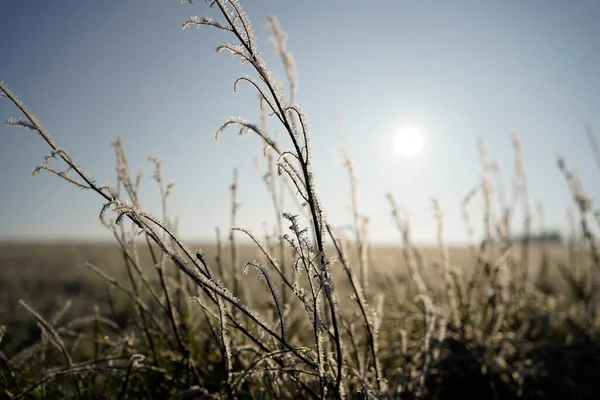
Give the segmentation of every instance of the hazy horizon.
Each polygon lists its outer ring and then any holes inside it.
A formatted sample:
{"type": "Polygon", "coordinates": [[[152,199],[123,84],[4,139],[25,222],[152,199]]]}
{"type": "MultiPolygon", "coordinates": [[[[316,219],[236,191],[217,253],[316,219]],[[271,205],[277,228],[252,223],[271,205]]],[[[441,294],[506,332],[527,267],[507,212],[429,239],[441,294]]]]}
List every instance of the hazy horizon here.
{"type": "MultiPolygon", "coordinates": [[[[369,236],[377,243],[399,242],[385,194],[390,191],[408,209],[414,241],[434,244],[437,224],[432,212],[431,197],[438,197],[445,216],[445,238],[449,244],[462,243],[468,238],[459,207],[463,197],[476,185],[480,174],[476,137],[482,136],[489,155],[497,159],[509,195],[514,163],[510,134],[520,135],[532,207],[542,202],[548,228],[567,230],[567,209],[573,208],[568,187],[556,165],[556,153],[561,150],[570,168],[577,171],[588,195],[595,200],[600,197],[599,173],[583,127],[589,123],[600,135],[600,1],[580,1],[575,5],[557,0],[501,3],[382,1],[375,5],[357,1],[317,3],[242,0],[269,68],[284,82],[285,73],[268,40],[267,15],[275,15],[284,31],[299,74],[298,103],[306,113],[312,134],[315,179],[329,222],[338,227],[351,223],[348,176],[336,153],[341,143],[336,111],[340,110],[359,185],[359,210],[370,218],[369,236]],[[394,153],[391,145],[396,129],[405,126],[418,126],[426,133],[423,153],[409,160],[394,153]]],[[[235,166],[240,172],[238,225],[263,234],[263,222],[275,225],[271,201],[252,159],[261,156],[262,145],[256,136],[238,137],[236,129],[228,129],[216,143],[214,131],[231,115],[259,123],[259,110],[255,92],[245,84],[233,95],[233,79],[253,72],[228,55],[213,52],[217,45],[232,38],[211,28],[181,30],[182,23],[192,15],[220,17],[202,1],[191,5],[153,0],[142,3],[111,1],[98,3],[70,1],[55,2],[9,2],[0,15],[0,78],[13,90],[45,126],[99,183],[115,184],[115,155],[109,143],[122,136],[133,174],[144,171],[141,200],[146,209],[159,215],[160,205],[147,156],[162,158],[165,180],[177,183],[170,201],[170,216],[178,216],[181,236],[198,243],[215,239],[215,227],[219,227],[223,240],[229,227],[229,187],[235,166]]],[[[0,184],[1,188],[0,241],[111,241],[111,233],[99,223],[100,199],[43,172],[31,179],[32,168],[41,164],[49,149],[35,133],[2,125],[0,129],[0,184]]],[[[18,110],[5,99],[0,99],[0,118],[20,117],[18,110]]],[[[476,199],[471,208],[472,223],[480,235],[482,200],[476,199]]],[[[513,229],[522,226],[522,211],[516,211],[513,229]]],[[[270,132],[283,130],[270,119],[270,132]]]]}

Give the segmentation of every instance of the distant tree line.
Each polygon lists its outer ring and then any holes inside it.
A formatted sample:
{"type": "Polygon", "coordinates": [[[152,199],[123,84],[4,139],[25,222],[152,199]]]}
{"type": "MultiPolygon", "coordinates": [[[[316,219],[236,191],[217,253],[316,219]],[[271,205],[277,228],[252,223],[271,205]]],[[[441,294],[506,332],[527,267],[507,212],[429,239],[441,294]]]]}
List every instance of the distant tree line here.
{"type": "Polygon", "coordinates": [[[527,240],[530,242],[560,243],[564,243],[565,241],[563,234],[559,231],[555,230],[549,230],[551,231],[546,231],[539,233],[533,233],[527,236],[521,235],[523,236],[516,236],[516,241],[522,242],[527,240]]]}

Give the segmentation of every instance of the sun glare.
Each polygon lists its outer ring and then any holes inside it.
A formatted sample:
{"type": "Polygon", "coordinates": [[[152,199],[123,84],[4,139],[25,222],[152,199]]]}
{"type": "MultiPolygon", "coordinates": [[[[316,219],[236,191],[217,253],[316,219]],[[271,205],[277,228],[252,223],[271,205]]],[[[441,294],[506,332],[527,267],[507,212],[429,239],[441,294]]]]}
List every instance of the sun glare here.
{"type": "Polygon", "coordinates": [[[425,143],[423,131],[415,127],[403,127],[397,131],[393,139],[393,147],[396,153],[403,157],[412,158],[420,154],[423,150],[425,143]]]}

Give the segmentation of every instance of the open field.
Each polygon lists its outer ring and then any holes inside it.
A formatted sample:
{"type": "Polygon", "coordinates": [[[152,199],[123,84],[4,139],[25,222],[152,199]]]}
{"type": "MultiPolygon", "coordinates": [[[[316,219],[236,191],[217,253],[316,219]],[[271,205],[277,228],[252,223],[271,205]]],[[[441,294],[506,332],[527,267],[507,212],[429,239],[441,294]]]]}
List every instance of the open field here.
{"type": "MultiPolygon", "coordinates": [[[[103,315],[117,324],[112,335],[120,336],[135,335],[136,309],[133,301],[84,265],[89,261],[129,289],[130,285],[126,267],[118,247],[113,244],[57,243],[53,244],[21,243],[2,243],[0,247],[0,324],[7,328],[0,348],[7,359],[17,359],[27,353],[27,348],[39,340],[41,331],[34,318],[18,301],[23,300],[44,318],[50,321],[60,314],[54,321],[56,328],[88,316],[103,315]]],[[[401,246],[380,246],[372,249],[370,256],[370,275],[369,300],[376,303],[382,319],[380,330],[380,351],[383,363],[393,372],[404,366],[401,355],[411,350],[410,334],[419,335],[419,318],[412,309],[416,292],[406,265],[401,246]]],[[[561,358],[561,347],[552,340],[559,340],[552,331],[564,329],[560,321],[565,310],[551,308],[548,304],[561,302],[573,295],[566,281],[559,272],[558,265],[586,264],[585,253],[574,253],[565,246],[553,244],[537,244],[530,247],[529,277],[534,298],[548,294],[547,304],[532,304],[529,312],[540,313],[537,317],[530,315],[530,329],[540,330],[537,335],[547,335],[544,344],[561,358]],[[537,318],[547,324],[546,328],[537,325],[537,318]],[[541,270],[545,259],[547,266],[541,270]]],[[[439,264],[439,249],[435,247],[418,248],[421,260],[420,271],[434,302],[444,301],[444,287],[439,264]]],[[[274,310],[268,291],[264,290],[264,283],[245,275],[239,287],[242,300],[268,317],[274,310]]],[[[467,247],[449,249],[450,261],[466,277],[471,275],[476,261],[467,247]]],[[[354,304],[349,286],[345,284],[340,265],[334,265],[332,269],[335,281],[340,282],[338,289],[341,313],[351,315],[354,304]]],[[[140,244],[138,248],[141,268],[155,286],[158,280],[148,248],[140,244]]],[[[489,394],[501,389],[479,388],[477,392],[464,391],[460,384],[445,382],[446,386],[440,394],[475,396],[489,394]]],[[[306,326],[299,314],[294,316],[289,311],[288,320],[296,319],[298,324],[289,323],[288,337],[303,341],[311,339],[305,335],[306,326]]],[[[238,245],[238,259],[264,261],[264,255],[253,245],[238,245]]],[[[569,391],[568,386],[558,385],[560,396],[556,397],[548,390],[553,385],[543,380],[536,382],[535,391],[542,398],[559,398],[569,391]]],[[[216,264],[217,247],[213,244],[196,246],[202,249],[210,263],[216,264]]],[[[210,340],[200,333],[207,328],[200,313],[200,306],[196,305],[195,316],[200,341],[210,340]]],[[[576,358],[571,361],[575,370],[600,367],[600,361],[587,360],[588,365],[577,365],[584,359],[576,358]]],[[[474,330],[465,334],[473,341],[482,340],[479,345],[496,346],[487,340],[468,336],[478,334],[474,330]]],[[[567,334],[565,346],[576,345],[580,339],[571,335],[567,334]]],[[[472,368],[487,361],[475,359],[464,363],[474,363],[459,368],[472,368]]],[[[73,357],[83,356],[88,351],[74,347],[73,357]]],[[[357,265],[356,252],[350,249],[350,263],[357,265]]],[[[564,356],[583,355],[566,348],[564,356]]],[[[570,377],[567,379],[584,379],[586,385],[594,384],[586,378],[570,377]]],[[[591,358],[595,357],[593,348],[586,348],[591,358]]],[[[584,394],[594,388],[577,388],[584,394]]],[[[170,275],[174,276],[175,267],[169,264],[170,275]]],[[[517,246],[515,265],[520,265],[517,246]]],[[[221,249],[222,254],[229,254],[228,246],[221,249]]],[[[224,282],[230,281],[229,273],[224,273],[224,282]]],[[[589,369],[590,379],[598,373],[589,369]]],[[[451,374],[447,379],[462,379],[451,374]]],[[[224,263],[225,271],[231,266],[224,263]]],[[[502,395],[511,398],[510,392],[502,395]]],[[[452,352],[445,357],[453,357],[452,352]]],[[[511,318],[507,316],[507,325],[511,318]]]]}
{"type": "MultiPolygon", "coordinates": [[[[483,137],[477,137],[478,161],[466,162],[462,140],[454,140],[456,154],[436,164],[426,157],[425,130],[409,124],[394,134],[395,156],[422,158],[421,166],[442,168],[442,175],[418,175],[419,163],[390,165],[402,173],[392,180],[389,171],[369,170],[368,181],[383,175],[383,184],[403,192],[399,199],[409,203],[419,181],[456,199],[463,221],[445,213],[443,197],[423,199],[434,218],[426,230],[390,190],[368,208],[359,202],[357,174],[345,140],[338,152],[344,175],[341,179],[312,160],[324,152],[314,151],[308,117],[296,100],[298,71],[277,18],[267,17],[270,40],[285,72],[268,70],[250,20],[237,0],[215,0],[208,2],[214,17],[188,17],[181,25],[216,31],[229,37],[216,48],[235,57],[252,75],[235,75],[234,92],[241,86],[258,96],[259,124],[233,116],[215,127],[215,139],[231,127],[260,141],[262,161],[255,160],[260,178],[247,186],[249,200],[240,195],[247,169],[233,167],[233,176],[220,174],[221,153],[183,139],[177,145],[153,122],[133,134],[135,152],[127,153],[121,137],[112,142],[116,166],[101,157],[91,134],[67,124],[65,130],[76,132],[85,165],[80,165],[57,133],[56,139],[8,86],[0,80],[0,97],[17,115],[5,123],[34,135],[46,147],[47,155],[33,172],[47,174],[99,200],[99,225],[111,233],[112,243],[0,243],[0,399],[286,399],[290,398],[386,400],[441,399],[597,399],[600,392],[600,211],[589,196],[569,159],[559,154],[557,161],[563,197],[539,174],[533,182],[526,173],[520,136],[512,135],[511,180],[503,180],[500,162],[488,155],[483,137]],[[143,182],[135,160],[154,134],[170,157],[164,162],[179,162],[196,190],[182,193],[188,208],[170,198],[175,186],[164,177],[162,160],[147,157],[154,173],[143,182]],[[216,225],[215,243],[185,243],[184,221],[204,230],[196,237],[211,237],[205,231],[216,225]],[[85,168],[116,171],[116,184],[102,184],[107,175],[92,176],[85,168]],[[351,221],[342,221],[323,206],[331,203],[335,212],[349,207],[351,221]],[[374,245],[371,237],[398,238],[394,245],[374,245]],[[427,230],[432,246],[422,247],[414,240],[427,230]],[[447,246],[457,236],[472,241],[464,247],[447,246]],[[567,223],[550,230],[566,207],[567,223]],[[229,186],[228,202],[215,194],[229,186]],[[335,194],[334,201],[322,202],[321,193],[335,194]],[[547,214],[542,205],[547,200],[562,200],[552,203],[547,214]],[[146,200],[148,179],[155,197],[146,200]],[[240,217],[256,216],[251,227],[240,217]],[[267,211],[273,220],[265,221],[259,211],[267,211]],[[198,208],[196,217],[180,214],[198,208]],[[532,186],[544,197],[537,203],[532,186]],[[461,186],[460,170],[469,171],[461,186]],[[379,223],[386,216],[394,228],[379,223]],[[286,76],[288,88],[275,76],[286,76]],[[379,213],[378,220],[363,211],[379,213]]],[[[48,200],[52,189],[24,196],[9,182],[9,205],[18,210],[0,227],[9,239],[27,221],[30,234],[47,229],[46,236],[59,237],[55,229],[79,223],[77,211],[59,197],[57,206],[40,208],[23,200],[48,200]],[[72,224],[52,212],[58,208],[73,217],[72,224]]],[[[111,103],[126,112],[128,125],[115,116],[111,129],[138,129],[139,114],[131,114],[142,98],[177,107],[192,100],[175,97],[176,102],[167,101],[159,92],[136,92],[136,100],[118,105],[121,94],[101,85],[111,103]]],[[[354,127],[364,166],[379,166],[381,149],[366,151],[378,128],[354,127]]],[[[134,71],[136,76],[149,78],[141,85],[154,91],[161,80],[170,83],[182,70],[165,69],[161,78],[134,71]]],[[[359,45],[350,40],[344,71],[376,42],[359,45]]],[[[370,61],[357,69],[369,79],[380,78],[379,68],[389,65],[387,58],[376,67],[370,61]]],[[[600,170],[600,147],[592,127],[586,127],[591,154],[600,170]]],[[[203,89],[190,91],[217,107],[228,102],[203,89]]],[[[448,109],[454,121],[473,114],[456,114],[454,94],[438,112],[448,109]]],[[[353,100],[374,103],[373,80],[367,96],[352,92],[353,100]]],[[[10,143],[7,172],[21,156],[11,153],[19,137],[10,143]]],[[[51,95],[50,112],[55,109],[55,93],[39,86],[34,93],[51,95]]],[[[67,111],[70,121],[85,119],[84,109],[67,111]]],[[[76,55],[56,68],[75,71],[76,55]]],[[[227,72],[219,66],[195,75],[213,78],[216,72],[227,72]]],[[[386,57],[393,56],[396,40],[382,45],[386,57]]],[[[231,153],[237,163],[250,147],[246,145],[231,153]]],[[[361,25],[365,12],[357,10],[350,26],[361,25]]],[[[162,108],[147,112],[169,116],[169,124],[178,119],[162,108]]],[[[94,53],[103,46],[87,45],[93,33],[80,41],[94,53]]],[[[179,125],[204,131],[204,121],[179,125]]],[[[116,36],[104,45],[108,49],[126,40],[116,36]]],[[[84,223],[69,234],[92,233],[84,223]]],[[[353,78],[344,83],[355,89],[360,80],[353,78]]],[[[164,56],[152,51],[152,66],[164,56]]],[[[163,57],[173,65],[181,54],[163,57]]],[[[423,82],[436,87],[430,73],[423,82]]],[[[85,88],[86,95],[96,96],[98,90],[85,88]]],[[[578,155],[582,144],[571,139],[578,155]]],[[[308,50],[318,41],[307,37],[308,50]]],[[[99,63],[97,71],[111,68],[99,63]]],[[[366,185],[367,195],[377,192],[366,185]]],[[[171,44],[156,45],[171,50],[171,44]]]]}

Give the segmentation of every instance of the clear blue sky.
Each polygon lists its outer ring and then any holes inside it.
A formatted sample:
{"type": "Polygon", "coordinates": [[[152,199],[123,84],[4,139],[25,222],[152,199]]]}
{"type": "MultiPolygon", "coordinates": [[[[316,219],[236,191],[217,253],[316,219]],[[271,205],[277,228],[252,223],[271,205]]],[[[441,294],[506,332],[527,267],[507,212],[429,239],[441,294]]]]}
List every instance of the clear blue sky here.
{"type": "MultiPolygon", "coordinates": [[[[398,239],[384,194],[390,190],[411,214],[414,238],[433,241],[435,232],[430,199],[438,196],[446,214],[446,235],[449,241],[462,241],[466,235],[459,208],[462,197],[478,182],[479,170],[475,138],[481,134],[490,153],[498,159],[508,185],[512,175],[511,131],[521,135],[532,201],[542,201],[549,226],[563,227],[570,198],[555,161],[558,149],[563,152],[593,198],[599,198],[598,172],[583,127],[587,123],[600,130],[600,1],[543,0],[490,2],[474,1],[241,1],[252,21],[267,64],[283,79],[280,63],[268,41],[267,15],[276,15],[285,31],[299,71],[299,103],[306,111],[313,135],[315,177],[330,222],[337,226],[350,221],[347,175],[334,155],[340,143],[335,110],[341,110],[360,185],[360,209],[370,216],[372,238],[387,242],[398,239]],[[427,132],[427,148],[421,157],[408,160],[394,155],[390,145],[394,131],[404,123],[423,125],[427,132]]],[[[238,137],[233,129],[215,143],[214,130],[231,115],[258,122],[259,113],[255,95],[247,85],[235,96],[231,87],[234,78],[250,71],[226,54],[215,54],[214,50],[228,35],[207,28],[182,31],[181,23],[191,15],[219,16],[201,0],[189,5],[175,1],[23,1],[3,1],[0,14],[0,78],[11,87],[54,135],[100,183],[115,184],[112,139],[122,135],[133,171],[145,171],[142,197],[149,210],[158,212],[158,197],[147,155],[164,159],[164,177],[177,183],[171,202],[171,213],[181,216],[181,232],[186,238],[212,240],[215,226],[229,228],[229,187],[234,166],[240,168],[240,225],[262,233],[263,220],[274,225],[269,199],[251,159],[260,154],[261,146],[256,136],[238,137]]],[[[45,144],[31,132],[3,126],[0,130],[0,239],[110,238],[97,220],[101,200],[44,173],[31,179],[31,172],[47,152],[45,144]]],[[[0,118],[18,116],[17,110],[5,100],[0,103],[0,118]]],[[[481,203],[474,204],[475,219],[481,203]]]]}

